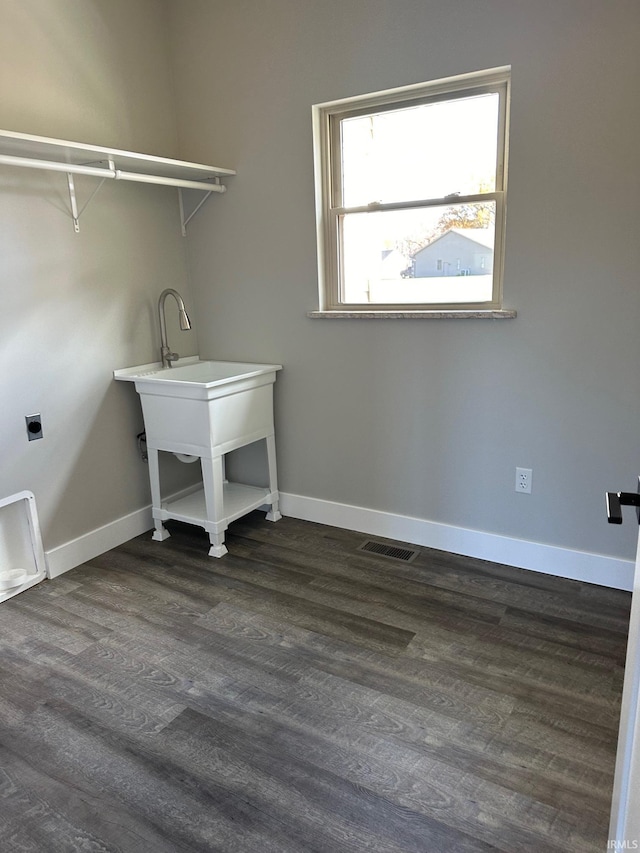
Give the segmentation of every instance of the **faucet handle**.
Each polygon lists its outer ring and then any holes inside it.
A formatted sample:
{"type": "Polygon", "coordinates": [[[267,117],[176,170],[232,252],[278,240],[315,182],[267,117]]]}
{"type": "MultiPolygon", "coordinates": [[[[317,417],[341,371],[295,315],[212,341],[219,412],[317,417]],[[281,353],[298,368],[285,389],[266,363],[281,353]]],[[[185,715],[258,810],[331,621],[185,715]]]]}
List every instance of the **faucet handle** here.
{"type": "Polygon", "coordinates": [[[170,348],[167,346],[163,346],[161,349],[161,358],[163,366],[170,367],[172,366],[172,362],[179,360],[179,354],[175,352],[171,352],[170,348]]]}

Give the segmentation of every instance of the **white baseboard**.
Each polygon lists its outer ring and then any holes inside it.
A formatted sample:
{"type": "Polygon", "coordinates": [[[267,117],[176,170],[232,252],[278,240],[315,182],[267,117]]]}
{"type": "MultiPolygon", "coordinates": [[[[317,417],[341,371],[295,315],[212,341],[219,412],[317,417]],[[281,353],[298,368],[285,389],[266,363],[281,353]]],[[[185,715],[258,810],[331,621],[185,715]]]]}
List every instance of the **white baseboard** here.
{"type": "Polygon", "coordinates": [[[153,527],[153,522],[150,505],[142,509],[129,514],[53,549],[45,552],[48,578],[54,578],[147,531],[153,527]]]}
{"type": "Polygon", "coordinates": [[[436,549],[561,577],[628,591],[632,590],[635,565],[633,561],[559,547],[433,522],[426,520],[291,494],[280,493],[280,507],[283,515],[436,549]]]}
{"type": "MultiPolygon", "coordinates": [[[[280,508],[283,515],[436,549],[570,579],[631,591],[633,587],[634,561],[627,560],[528,541],[365,508],[280,492],[280,508]]],[[[49,551],[45,552],[48,577],[54,578],[153,528],[151,507],[147,506],[49,551]]]]}
{"type": "MultiPolygon", "coordinates": [[[[51,550],[44,552],[47,568],[47,577],[54,578],[146,532],[154,528],[151,504],[122,517],[51,550]]],[[[197,483],[171,494],[166,500],[179,499],[202,487],[197,483]]]]}

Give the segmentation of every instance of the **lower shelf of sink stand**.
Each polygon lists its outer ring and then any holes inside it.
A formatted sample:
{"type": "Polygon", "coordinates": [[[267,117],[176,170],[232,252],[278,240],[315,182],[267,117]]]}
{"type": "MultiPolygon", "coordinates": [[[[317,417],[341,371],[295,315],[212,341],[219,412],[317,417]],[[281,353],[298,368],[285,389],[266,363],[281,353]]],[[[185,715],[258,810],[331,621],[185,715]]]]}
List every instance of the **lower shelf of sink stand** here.
{"type": "MultiPolygon", "coordinates": [[[[269,489],[231,482],[224,482],[223,487],[223,497],[224,515],[222,520],[227,524],[241,517],[251,511],[271,502],[269,489]]],[[[163,501],[160,515],[162,520],[172,519],[202,526],[209,520],[207,514],[206,509],[204,487],[174,500],[163,501]]]]}

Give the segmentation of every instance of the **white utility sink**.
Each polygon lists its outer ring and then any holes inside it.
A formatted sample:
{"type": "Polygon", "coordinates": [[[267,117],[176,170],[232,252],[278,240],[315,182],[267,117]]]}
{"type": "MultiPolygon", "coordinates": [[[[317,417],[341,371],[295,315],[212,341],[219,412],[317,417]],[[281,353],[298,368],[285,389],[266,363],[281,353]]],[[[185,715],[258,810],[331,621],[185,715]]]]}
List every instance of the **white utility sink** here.
{"type": "Polygon", "coordinates": [[[211,542],[210,556],[221,557],[228,551],[224,545],[224,532],[231,521],[263,505],[270,505],[269,520],[279,520],[273,413],[273,383],[282,365],[200,360],[197,356],[178,360],[171,368],[162,368],[160,362],[114,371],[115,380],[133,382],[141,400],[146,434],[156,539],[162,541],[170,535],[161,522],[172,518],[200,525],[208,531],[211,542]],[[204,486],[174,500],[163,501],[161,496],[158,459],[158,451],[172,452],[180,457],[200,457],[204,486]],[[263,488],[227,482],[224,472],[224,454],[260,439],[266,439],[269,474],[269,488],[263,488]]]}
{"type": "MultiPolygon", "coordinates": [[[[185,385],[193,391],[193,386],[199,386],[203,389],[211,389],[237,382],[247,382],[281,369],[281,365],[254,363],[202,360],[197,357],[182,358],[171,368],[164,368],[158,363],[143,365],[114,371],[114,376],[117,380],[132,381],[137,385],[144,386],[148,383],[165,385],[164,395],[186,396],[177,386],[185,385]]],[[[229,389],[225,389],[223,393],[229,393],[229,389]]]]}

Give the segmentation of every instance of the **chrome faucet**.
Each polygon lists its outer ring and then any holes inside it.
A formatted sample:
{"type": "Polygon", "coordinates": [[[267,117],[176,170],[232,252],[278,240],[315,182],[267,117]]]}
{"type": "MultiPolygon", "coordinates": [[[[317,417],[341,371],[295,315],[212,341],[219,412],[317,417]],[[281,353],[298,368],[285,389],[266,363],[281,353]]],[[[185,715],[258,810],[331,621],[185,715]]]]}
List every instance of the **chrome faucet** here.
{"type": "Polygon", "coordinates": [[[185,331],[191,329],[191,323],[185,309],[184,301],[178,292],[172,288],[167,288],[160,294],[158,306],[160,326],[161,342],[161,358],[163,367],[172,367],[172,362],[177,360],[179,357],[178,353],[172,352],[168,346],[166,326],[165,309],[165,303],[167,296],[172,295],[178,303],[180,328],[185,331]]]}

